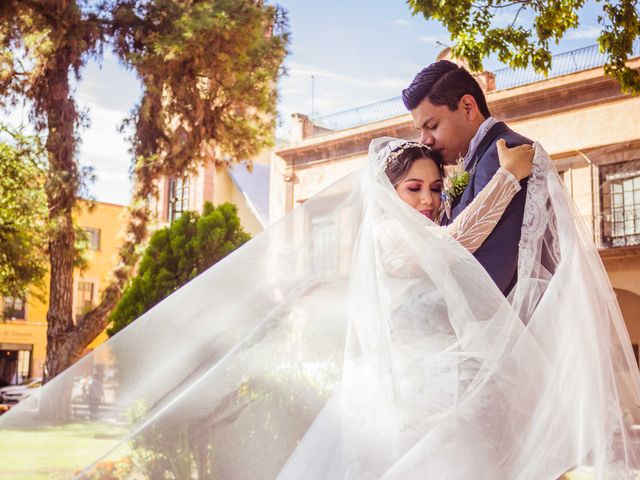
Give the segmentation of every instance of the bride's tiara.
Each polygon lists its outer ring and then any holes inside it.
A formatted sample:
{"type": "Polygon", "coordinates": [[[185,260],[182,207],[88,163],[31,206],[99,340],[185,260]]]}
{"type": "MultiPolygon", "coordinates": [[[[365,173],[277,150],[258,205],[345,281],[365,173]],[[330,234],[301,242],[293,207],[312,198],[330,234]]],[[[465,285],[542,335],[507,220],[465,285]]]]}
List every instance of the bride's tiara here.
{"type": "Polygon", "coordinates": [[[379,154],[381,159],[384,170],[386,170],[391,162],[398,158],[403,152],[411,148],[419,147],[431,151],[431,147],[425,144],[413,141],[393,140],[386,144],[379,154]]]}

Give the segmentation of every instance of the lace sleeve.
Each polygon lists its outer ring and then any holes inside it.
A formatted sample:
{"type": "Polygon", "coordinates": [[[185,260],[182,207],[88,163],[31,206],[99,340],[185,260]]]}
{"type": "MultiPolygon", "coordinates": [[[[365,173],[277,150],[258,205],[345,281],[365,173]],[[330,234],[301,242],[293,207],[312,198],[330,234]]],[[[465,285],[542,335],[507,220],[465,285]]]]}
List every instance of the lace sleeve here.
{"type": "Polygon", "coordinates": [[[521,187],[518,181],[509,171],[500,167],[489,182],[476,197],[456,218],[449,226],[445,227],[446,232],[455,239],[470,252],[474,253],[491,233],[516,193],[520,191],[521,187]]]}

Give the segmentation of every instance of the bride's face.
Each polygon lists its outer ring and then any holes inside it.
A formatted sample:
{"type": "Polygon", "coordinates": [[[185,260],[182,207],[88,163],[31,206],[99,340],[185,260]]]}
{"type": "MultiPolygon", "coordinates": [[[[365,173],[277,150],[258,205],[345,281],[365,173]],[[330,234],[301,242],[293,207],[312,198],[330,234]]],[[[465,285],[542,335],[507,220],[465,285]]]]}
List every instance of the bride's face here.
{"type": "Polygon", "coordinates": [[[441,204],[441,194],[443,187],[443,181],[439,170],[435,162],[428,158],[421,158],[414,161],[407,173],[395,187],[401,199],[427,217],[432,220],[436,220],[441,204]]]}

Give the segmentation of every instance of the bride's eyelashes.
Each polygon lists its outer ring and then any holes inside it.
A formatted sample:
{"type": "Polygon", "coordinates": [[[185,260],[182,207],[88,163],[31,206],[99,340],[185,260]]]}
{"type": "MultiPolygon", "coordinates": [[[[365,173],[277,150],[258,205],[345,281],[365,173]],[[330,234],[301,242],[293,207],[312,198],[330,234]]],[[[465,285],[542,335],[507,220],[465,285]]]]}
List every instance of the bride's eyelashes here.
{"type": "Polygon", "coordinates": [[[405,187],[408,191],[416,193],[422,190],[423,182],[420,180],[414,179],[410,179],[412,180],[407,180],[405,184],[405,187]]]}
{"type": "MultiPolygon", "coordinates": [[[[430,191],[437,193],[441,193],[443,189],[442,181],[438,181],[429,187],[430,191]]],[[[415,193],[421,191],[423,186],[419,185],[412,185],[407,187],[408,190],[415,193]]]]}
{"type": "Polygon", "coordinates": [[[432,184],[430,188],[432,192],[439,193],[441,193],[443,189],[443,184],[441,180],[438,180],[432,184]]]}

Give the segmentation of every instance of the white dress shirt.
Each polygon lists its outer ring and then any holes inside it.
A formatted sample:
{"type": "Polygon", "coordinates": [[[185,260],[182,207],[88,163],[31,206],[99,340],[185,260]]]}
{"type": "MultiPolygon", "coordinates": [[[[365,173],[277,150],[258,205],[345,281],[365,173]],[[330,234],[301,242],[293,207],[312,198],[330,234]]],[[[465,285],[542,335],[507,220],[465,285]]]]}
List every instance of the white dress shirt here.
{"type": "Polygon", "coordinates": [[[473,138],[470,141],[468,150],[463,160],[463,162],[465,169],[468,167],[471,161],[472,154],[474,153],[479,144],[487,133],[498,121],[494,117],[490,116],[481,124],[473,138]]]}

